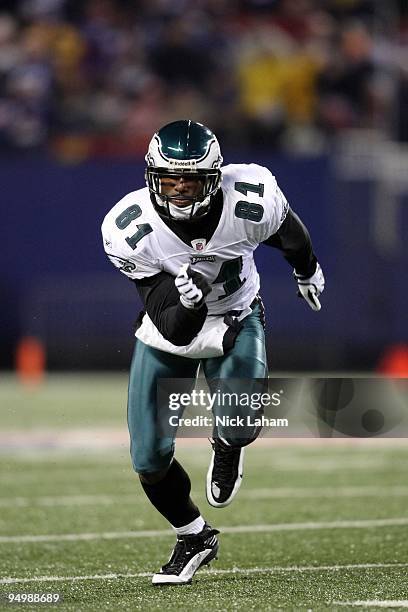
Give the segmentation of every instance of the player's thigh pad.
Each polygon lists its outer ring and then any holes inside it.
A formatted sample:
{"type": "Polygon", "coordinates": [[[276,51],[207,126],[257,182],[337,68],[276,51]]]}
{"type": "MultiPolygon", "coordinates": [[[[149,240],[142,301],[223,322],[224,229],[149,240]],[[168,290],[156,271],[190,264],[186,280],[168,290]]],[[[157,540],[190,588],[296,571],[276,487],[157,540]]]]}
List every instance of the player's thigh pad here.
{"type": "MultiPolygon", "coordinates": [[[[166,353],[148,346],[139,340],[136,340],[130,372],[128,395],[128,425],[130,436],[130,450],[133,467],[136,472],[141,473],[155,472],[166,468],[170,463],[174,453],[174,436],[170,437],[161,435],[158,416],[160,408],[158,404],[157,389],[158,380],[162,378],[169,379],[177,378],[182,379],[195,379],[198,366],[198,361],[166,353]]],[[[187,380],[181,391],[190,392],[192,388],[191,380],[187,380]]],[[[162,406],[161,411],[161,417],[168,410],[168,406],[162,406]]]]}
{"type": "Polygon", "coordinates": [[[256,305],[254,309],[243,321],[243,326],[238,335],[232,348],[224,356],[202,360],[203,369],[207,380],[213,379],[230,378],[263,379],[267,377],[268,371],[265,344],[265,337],[263,325],[261,319],[261,311],[259,305],[256,305]]]}
{"type": "MultiPolygon", "coordinates": [[[[219,386],[219,381],[225,380],[225,384],[221,384],[221,389],[227,392],[239,394],[244,393],[250,397],[254,396],[267,390],[267,383],[268,371],[265,344],[265,336],[261,316],[260,307],[256,306],[250,315],[244,319],[242,328],[232,348],[225,356],[203,360],[203,368],[207,381],[213,393],[219,386]],[[229,379],[236,380],[234,384],[227,383],[229,379]]],[[[214,416],[244,419],[245,427],[237,428],[234,419],[232,426],[218,424],[216,433],[231,443],[243,446],[256,439],[260,432],[260,427],[247,426],[246,418],[249,414],[251,418],[255,416],[255,412],[249,411],[248,406],[239,402],[235,403],[221,402],[216,401],[213,408],[214,416]]]]}

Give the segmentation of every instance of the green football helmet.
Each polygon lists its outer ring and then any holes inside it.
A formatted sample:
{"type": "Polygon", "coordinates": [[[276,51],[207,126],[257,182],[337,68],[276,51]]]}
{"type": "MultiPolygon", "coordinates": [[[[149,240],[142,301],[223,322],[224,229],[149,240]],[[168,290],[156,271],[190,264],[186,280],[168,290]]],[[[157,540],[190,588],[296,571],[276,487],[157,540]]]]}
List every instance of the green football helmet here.
{"type": "MultiPolygon", "coordinates": [[[[146,183],[150,191],[154,196],[159,212],[171,218],[183,220],[194,220],[206,214],[209,209],[211,196],[219,189],[221,181],[221,165],[223,160],[217,138],[208,128],[201,124],[190,120],[179,120],[166,125],[155,133],[150,143],[146,157],[147,166],[145,174],[146,183]],[[174,197],[166,195],[162,192],[161,179],[170,178],[198,179],[203,186],[190,205],[181,207],[174,204],[172,200],[182,201],[183,196],[174,197]]],[[[183,199],[191,201],[191,196],[183,199]]]]}

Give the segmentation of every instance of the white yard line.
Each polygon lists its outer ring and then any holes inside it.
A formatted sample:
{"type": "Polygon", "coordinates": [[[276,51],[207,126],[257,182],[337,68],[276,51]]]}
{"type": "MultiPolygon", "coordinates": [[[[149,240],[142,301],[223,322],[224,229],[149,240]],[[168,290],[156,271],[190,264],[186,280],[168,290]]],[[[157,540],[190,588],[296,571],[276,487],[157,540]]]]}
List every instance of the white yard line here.
{"type": "MultiPolygon", "coordinates": [[[[408,486],[350,486],[348,487],[313,487],[307,488],[297,487],[263,488],[240,490],[240,498],[255,500],[270,499],[315,498],[349,498],[372,497],[383,498],[408,496],[408,486]]],[[[0,498],[0,508],[11,507],[27,507],[44,506],[48,507],[69,506],[104,505],[127,504],[135,504],[146,501],[144,497],[133,494],[113,495],[106,495],[96,494],[94,495],[77,495],[0,498]]],[[[204,497],[203,493],[196,493],[193,497],[198,498],[204,497]]]]}
{"type": "MultiPolygon", "coordinates": [[[[276,456],[270,458],[263,464],[263,468],[268,469],[271,473],[276,472],[282,473],[291,472],[308,473],[312,472],[324,474],[347,470],[358,471],[376,471],[379,475],[389,471],[396,475],[406,475],[408,468],[408,461],[399,460],[396,466],[395,461],[385,457],[369,458],[334,458],[297,458],[283,459],[276,456]]],[[[76,481],[83,483],[105,480],[108,470],[112,477],[127,480],[132,477],[132,470],[128,463],[111,465],[101,462],[101,466],[97,465],[93,468],[86,467],[81,469],[80,465],[73,466],[66,464],[64,468],[53,468],[52,474],[74,472],[76,481]]],[[[20,472],[17,477],[14,468],[7,472],[5,468],[0,476],[0,484],[4,486],[15,485],[16,481],[21,486],[28,486],[32,483],[38,481],[38,471],[20,472]]],[[[205,455],[191,456],[185,463],[188,468],[194,465],[202,467],[209,457],[209,453],[205,455]]],[[[50,454],[47,459],[52,460],[54,456],[50,454]]],[[[39,469],[47,469],[45,466],[39,469]]]]}
{"type": "MultiPolygon", "coordinates": [[[[385,569],[401,568],[408,567],[408,563],[368,563],[363,564],[326,565],[320,566],[279,566],[246,568],[218,569],[200,570],[200,575],[214,575],[245,574],[268,573],[302,572],[356,570],[385,569]]],[[[150,577],[153,573],[145,572],[118,574],[114,573],[89,575],[69,576],[42,576],[18,578],[10,577],[0,579],[0,584],[10,584],[40,582],[66,582],[88,580],[101,580],[124,579],[150,577]]],[[[346,602],[338,602],[342,605],[346,605],[346,602]]]]}
{"type": "Polygon", "coordinates": [[[314,498],[318,497],[322,498],[361,497],[401,497],[408,496],[408,486],[384,486],[380,485],[372,486],[366,486],[327,487],[297,487],[259,488],[240,491],[240,497],[245,497],[253,499],[274,498],[314,498]]]}
{"type": "MultiPolygon", "coordinates": [[[[402,518],[335,521],[322,522],[286,523],[272,524],[244,525],[219,527],[220,531],[225,534],[234,533],[262,533],[288,531],[317,530],[324,529],[360,529],[376,527],[384,527],[403,526],[408,525],[408,517],[400,517],[402,518]]],[[[136,531],[110,532],[91,533],[28,535],[0,536],[0,544],[5,543],[30,543],[53,542],[80,541],[103,540],[111,540],[131,538],[145,538],[165,536],[174,536],[173,532],[169,530],[140,530],[136,531]]]]}
{"type": "Polygon", "coordinates": [[[276,456],[269,459],[265,465],[271,470],[282,472],[291,472],[295,471],[324,473],[336,471],[343,471],[346,469],[354,471],[359,470],[363,471],[365,470],[374,471],[389,470],[395,473],[402,471],[407,470],[408,463],[405,459],[400,461],[394,472],[393,460],[385,456],[361,457],[357,458],[351,454],[349,457],[344,456],[340,457],[306,457],[283,458],[276,456]]]}
{"type": "MultiPolygon", "coordinates": [[[[0,433],[0,448],[3,455],[11,454],[17,456],[22,452],[25,458],[28,454],[37,455],[59,455],[77,450],[86,452],[88,456],[100,453],[107,449],[127,451],[129,443],[128,432],[123,422],[119,426],[116,421],[109,424],[91,427],[79,427],[64,428],[59,425],[52,427],[45,426],[25,429],[21,427],[7,429],[3,427],[0,433]]],[[[343,450],[348,447],[354,450],[368,451],[401,448],[407,449],[406,438],[368,438],[334,437],[322,438],[314,436],[308,429],[304,434],[294,437],[266,437],[260,438],[254,443],[254,447],[273,447],[282,449],[287,448],[298,450],[303,448],[334,449],[343,450]]],[[[203,450],[209,447],[208,439],[204,436],[193,438],[181,437],[177,438],[177,448],[203,450]]],[[[375,461],[376,457],[371,458],[375,461]]]]}
{"type": "Polygon", "coordinates": [[[397,608],[408,608],[408,600],[367,600],[365,601],[345,601],[347,602],[336,601],[330,602],[334,605],[347,606],[372,607],[397,608]]]}
{"type": "MultiPolygon", "coordinates": [[[[135,495],[97,495],[83,495],[53,496],[31,497],[0,498],[0,508],[11,507],[29,507],[44,506],[48,507],[69,506],[103,505],[126,504],[137,504],[142,498],[144,502],[144,497],[139,497],[135,495]]],[[[407,492],[408,495],[408,487],[407,492]]]]}

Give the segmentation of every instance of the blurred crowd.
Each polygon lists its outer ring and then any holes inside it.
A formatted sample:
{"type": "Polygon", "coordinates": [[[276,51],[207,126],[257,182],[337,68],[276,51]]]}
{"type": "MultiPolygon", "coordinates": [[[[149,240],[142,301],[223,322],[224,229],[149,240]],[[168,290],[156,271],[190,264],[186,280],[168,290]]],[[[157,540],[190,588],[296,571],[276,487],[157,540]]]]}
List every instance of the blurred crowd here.
{"type": "Polygon", "coordinates": [[[404,0],[17,0],[0,2],[0,151],[48,149],[69,157],[142,153],[151,134],[162,124],[185,116],[209,125],[228,146],[256,146],[260,148],[314,151],[327,147],[337,133],[354,127],[381,130],[394,140],[408,141],[408,3],[404,0]]]}

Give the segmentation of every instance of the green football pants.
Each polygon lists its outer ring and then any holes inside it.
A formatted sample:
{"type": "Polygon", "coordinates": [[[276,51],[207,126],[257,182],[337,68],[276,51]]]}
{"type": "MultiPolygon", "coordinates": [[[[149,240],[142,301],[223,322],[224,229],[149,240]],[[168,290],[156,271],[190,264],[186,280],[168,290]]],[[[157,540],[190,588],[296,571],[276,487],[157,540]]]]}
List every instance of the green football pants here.
{"type": "MultiPolygon", "coordinates": [[[[147,473],[162,470],[169,465],[174,453],[174,436],[163,437],[158,430],[157,384],[158,379],[184,379],[183,388],[177,387],[178,391],[188,393],[192,392],[200,361],[164,352],[148,346],[137,339],[131,365],[128,394],[128,424],[130,436],[130,451],[134,470],[139,473],[147,473]]],[[[245,390],[248,394],[255,389],[259,392],[259,380],[267,379],[267,367],[264,330],[262,325],[260,308],[257,304],[252,313],[243,320],[243,326],[238,335],[232,348],[222,357],[201,359],[201,366],[211,391],[216,381],[230,379],[245,379],[245,390]]],[[[259,433],[259,429],[254,430],[238,441],[240,445],[249,444],[259,433]]],[[[238,416],[242,410],[239,405],[229,406],[229,416],[238,416]]],[[[228,428],[219,427],[217,435],[227,439],[231,444],[228,428]]],[[[224,407],[214,405],[213,414],[222,414],[224,407]]]]}

